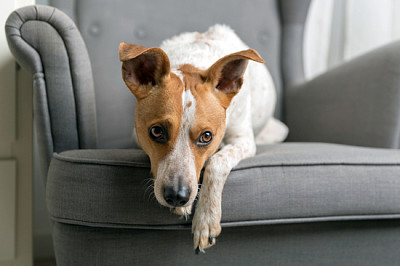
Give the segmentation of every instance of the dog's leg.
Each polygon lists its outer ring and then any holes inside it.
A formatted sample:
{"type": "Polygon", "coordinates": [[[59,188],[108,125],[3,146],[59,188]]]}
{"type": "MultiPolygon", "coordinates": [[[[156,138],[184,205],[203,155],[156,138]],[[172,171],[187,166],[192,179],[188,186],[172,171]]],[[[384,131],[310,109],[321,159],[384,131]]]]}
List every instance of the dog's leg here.
{"type": "Polygon", "coordinates": [[[220,219],[221,221],[221,204],[223,187],[227,177],[233,167],[237,165],[240,160],[254,155],[256,149],[254,140],[251,133],[249,138],[249,135],[237,138],[233,141],[229,141],[230,144],[226,145],[217,153],[210,158],[205,170],[203,178],[203,183],[201,188],[199,197],[192,223],[192,230],[194,237],[194,246],[196,253],[201,252],[215,244],[216,238],[221,233],[220,219]]]}

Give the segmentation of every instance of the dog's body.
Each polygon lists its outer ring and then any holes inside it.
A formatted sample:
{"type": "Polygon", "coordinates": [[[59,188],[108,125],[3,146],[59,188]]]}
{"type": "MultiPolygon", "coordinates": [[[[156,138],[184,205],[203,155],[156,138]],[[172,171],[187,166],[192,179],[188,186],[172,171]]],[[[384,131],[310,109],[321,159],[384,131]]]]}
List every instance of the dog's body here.
{"type": "Polygon", "coordinates": [[[240,160],[254,155],[256,151],[256,143],[271,143],[281,141],[287,136],[287,127],[272,117],[276,99],[275,89],[270,74],[263,64],[251,63],[246,67],[249,60],[264,62],[257,52],[248,48],[228,26],[216,25],[204,33],[185,33],[162,42],[161,48],[148,48],[122,43],[120,47],[120,58],[123,63],[123,78],[137,99],[135,126],[139,144],[149,156],[151,161],[151,170],[155,178],[154,189],[156,197],[160,204],[171,208],[175,213],[186,217],[191,214],[192,205],[197,195],[200,172],[208,158],[203,178],[203,182],[192,223],[195,249],[202,251],[213,245],[220,231],[222,189],[230,170],[238,164],[240,160]]]}
{"type": "MultiPolygon", "coordinates": [[[[287,129],[284,125],[272,118],[276,102],[276,92],[273,81],[265,65],[250,62],[244,75],[242,88],[232,101],[227,111],[226,133],[231,132],[230,128],[235,127],[245,128],[249,127],[253,129],[253,134],[257,139],[260,144],[272,143],[281,141],[286,137],[287,129]],[[262,129],[267,130],[282,130],[282,132],[275,132],[271,134],[260,134],[262,129]],[[266,126],[269,121],[271,123],[268,129],[266,126]],[[251,117],[243,117],[246,115],[251,115],[251,117]]],[[[196,32],[185,33],[166,40],[162,43],[160,47],[168,56],[171,62],[171,71],[181,76],[181,72],[179,69],[182,65],[189,64],[194,66],[199,69],[206,69],[219,59],[227,55],[240,51],[249,49],[249,47],[236,35],[232,29],[224,25],[215,25],[206,32],[201,34],[196,32]]]]}

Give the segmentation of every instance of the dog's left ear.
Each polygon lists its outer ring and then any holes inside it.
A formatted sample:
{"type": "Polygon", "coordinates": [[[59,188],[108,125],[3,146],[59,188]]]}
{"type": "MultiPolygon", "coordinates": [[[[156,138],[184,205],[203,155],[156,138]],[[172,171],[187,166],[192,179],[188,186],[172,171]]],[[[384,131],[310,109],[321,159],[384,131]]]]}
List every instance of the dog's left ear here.
{"type": "Polygon", "coordinates": [[[248,60],[252,60],[261,63],[265,63],[265,62],[256,50],[250,49],[248,50],[242,51],[228,55],[220,59],[211,66],[205,73],[206,78],[206,82],[210,82],[212,87],[217,89],[217,95],[220,99],[223,106],[226,108],[229,106],[231,100],[239,91],[243,83],[243,76],[245,72],[246,68],[248,64],[248,60]]]}

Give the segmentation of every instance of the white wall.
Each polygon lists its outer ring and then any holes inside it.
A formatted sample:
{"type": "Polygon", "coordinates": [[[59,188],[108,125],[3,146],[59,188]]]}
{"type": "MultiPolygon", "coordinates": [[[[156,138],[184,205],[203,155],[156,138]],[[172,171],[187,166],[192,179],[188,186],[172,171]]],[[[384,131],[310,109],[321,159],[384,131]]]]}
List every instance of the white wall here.
{"type": "MultiPolygon", "coordinates": [[[[4,33],[0,35],[0,159],[0,240],[0,261],[11,261],[15,259],[16,207],[16,161],[13,157],[11,144],[15,141],[16,125],[15,100],[15,66],[12,57],[9,53],[4,33]]],[[[14,9],[14,1],[6,1],[0,2],[0,25],[3,26],[9,13],[14,9]]]]}
{"type": "Polygon", "coordinates": [[[27,266],[32,265],[32,89],[32,82],[26,72],[18,70],[8,48],[4,31],[5,22],[9,14],[16,8],[29,4],[33,4],[34,0],[1,0],[0,5],[0,26],[2,30],[0,36],[0,241],[0,266],[16,265],[27,266]]]}
{"type": "Polygon", "coordinates": [[[36,4],[41,5],[49,5],[49,0],[36,0],[36,4]]]}
{"type": "MultiPolygon", "coordinates": [[[[17,209],[17,184],[19,180],[17,176],[17,165],[22,164],[16,159],[15,143],[20,141],[18,137],[17,122],[17,118],[16,79],[18,74],[26,75],[22,70],[17,72],[15,63],[13,57],[9,51],[5,35],[3,30],[5,22],[9,14],[17,8],[27,5],[34,4],[35,0],[25,0],[21,1],[13,0],[0,0],[0,27],[3,31],[0,35],[0,266],[7,262],[6,266],[14,264],[7,264],[13,262],[17,256],[16,239],[17,229],[16,225],[18,216],[17,209]]],[[[26,211],[31,213],[29,217],[26,221],[26,228],[29,228],[29,233],[26,238],[30,241],[26,241],[29,252],[23,252],[28,257],[32,257],[32,248],[34,258],[39,259],[50,258],[54,257],[51,233],[51,228],[44,198],[44,191],[40,173],[37,164],[37,158],[33,158],[35,163],[33,167],[34,173],[32,178],[32,173],[27,176],[29,192],[21,203],[26,201],[26,211]],[[32,196],[33,198],[33,211],[32,208],[32,196]],[[32,227],[33,229],[33,241],[32,238],[32,227]],[[33,197],[31,191],[33,187],[33,197]]],[[[35,3],[44,5],[48,4],[48,0],[39,0],[35,3]]],[[[32,139],[31,132],[28,131],[27,139],[32,139]]],[[[27,86],[31,87],[29,80],[27,86]]],[[[32,117],[28,113],[27,117],[32,117]]],[[[27,91],[25,87],[24,92],[27,91]]]]}

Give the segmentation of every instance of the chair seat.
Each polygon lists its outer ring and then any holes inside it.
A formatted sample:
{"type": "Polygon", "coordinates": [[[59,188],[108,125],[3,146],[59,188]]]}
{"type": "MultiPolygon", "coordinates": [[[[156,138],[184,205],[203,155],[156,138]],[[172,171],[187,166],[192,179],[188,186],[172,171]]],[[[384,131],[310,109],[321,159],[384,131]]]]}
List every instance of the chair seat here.
{"type": "MultiPolygon", "coordinates": [[[[273,145],[259,146],[257,156],[242,161],[230,174],[224,187],[222,206],[222,227],[270,224],[368,219],[385,219],[400,218],[400,151],[321,143],[284,143],[273,145]]],[[[191,219],[186,221],[171,213],[168,208],[161,207],[152,196],[150,187],[146,192],[150,178],[150,161],[142,150],[117,150],[73,150],[54,155],[49,169],[46,190],[46,195],[49,212],[53,220],[64,223],[103,227],[165,229],[190,228],[191,219]]]]}

